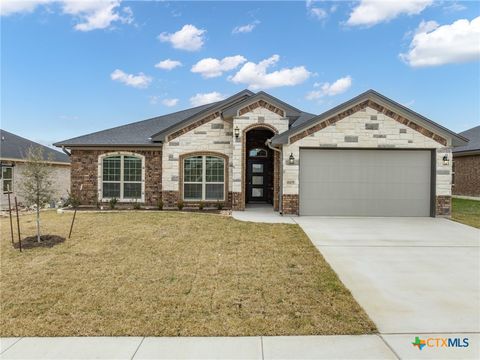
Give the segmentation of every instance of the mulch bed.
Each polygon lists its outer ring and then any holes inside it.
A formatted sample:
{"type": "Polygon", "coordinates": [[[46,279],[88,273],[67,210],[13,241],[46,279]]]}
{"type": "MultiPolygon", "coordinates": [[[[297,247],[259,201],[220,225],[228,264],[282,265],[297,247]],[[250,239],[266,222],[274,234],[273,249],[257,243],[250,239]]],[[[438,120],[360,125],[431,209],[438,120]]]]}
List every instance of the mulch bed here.
{"type": "MultiPolygon", "coordinates": [[[[41,235],[41,241],[38,243],[37,236],[33,236],[27,237],[21,240],[22,249],[27,249],[39,247],[46,247],[50,248],[56,245],[65,241],[65,238],[60,236],[54,235],[41,235]]],[[[15,241],[14,246],[15,248],[19,248],[19,243],[15,241]]]]}

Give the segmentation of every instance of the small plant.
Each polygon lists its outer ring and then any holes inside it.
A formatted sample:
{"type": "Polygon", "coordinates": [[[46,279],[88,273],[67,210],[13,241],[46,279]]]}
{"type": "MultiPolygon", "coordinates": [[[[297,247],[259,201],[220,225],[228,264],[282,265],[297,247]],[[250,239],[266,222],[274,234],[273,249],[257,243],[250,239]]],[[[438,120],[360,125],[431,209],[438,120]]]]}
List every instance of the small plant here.
{"type": "Polygon", "coordinates": [[[98,199],[96,200],[95,201],[95,206],[98,210],[99,209],[101,208],[101,204],[98,199]]]}
{"type": "Polygon", "coordinates": [[[184,202],[180,200],[177,202],[177,206],[180,211],[184,208],[184,202]]]}
{"type": "Polygon", "coordinates": [[[136,199],[133,205],[133,209],[135,210],[139,210],[141,209],[141,205],[136,199]]]}
{"type": "Polygon", "coordinates": [[[112,198],[111,200],[110,198],[109,205],[111,210],[115,209],[117,202],[118,202],[116,198],[112,198]]]}
{"type": "Polygon", "coordinates": [[[224,204],[222,202],[218,201],[216,205],[216,206],[218,210],[222,210],[224,206],[224,204]]]}
{"type": "Polygon", "coordinates": [[[70,206],[74,208],[75,210],[80,204],[80,202],[79,198],[69,192],[68,193],[68,197],[64,204],[62,205],[65,207],[70,206]]]}
{"type": "Polygon", "coordinates": [[[157,209],[159,210],[163,210],[164,204],[162,200],[158,200],[157,203],[157,209]]]}
{"type": "Polygon", "coordinates": [[[199,203],[198,207],[201,212],[204,208],[206,206],[204,205],[206,204],[202,201],[200,202],[199,203]]]}

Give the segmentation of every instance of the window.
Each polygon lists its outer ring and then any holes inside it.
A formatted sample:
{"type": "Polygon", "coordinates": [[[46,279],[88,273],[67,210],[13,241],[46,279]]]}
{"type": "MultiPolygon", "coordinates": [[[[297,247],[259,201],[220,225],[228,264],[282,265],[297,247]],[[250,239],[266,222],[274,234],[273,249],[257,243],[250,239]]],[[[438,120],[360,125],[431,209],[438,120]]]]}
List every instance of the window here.
{"type": "Polygon", "coordinates": [[[249,157],[267,157],[267,150],[262,148],[254,148],[249,151],[249,157]]]}
{"type": "Polygon", "coordinates": [[[223,201],[225,197],[224,195],[225,177],[225,160],[220,157],[203,155],[189,157],[184,159],[183,199],[187,201],[223,201]]]}
{"type": "Polygon", "coordinates": [[[1,170],[2,190],[4,193],[13,191],[13,167],[11,166],[2,166],[1,170]]]}
{"type": "Polygon", "coordinates": [[[114,155],[105,157],[102,160],[102,198],[106,199],[111,198],[116,198],[122,200],[129,200],[142,199],[142,177],[143,169],[142,158],[134,155],[114,155]]]}

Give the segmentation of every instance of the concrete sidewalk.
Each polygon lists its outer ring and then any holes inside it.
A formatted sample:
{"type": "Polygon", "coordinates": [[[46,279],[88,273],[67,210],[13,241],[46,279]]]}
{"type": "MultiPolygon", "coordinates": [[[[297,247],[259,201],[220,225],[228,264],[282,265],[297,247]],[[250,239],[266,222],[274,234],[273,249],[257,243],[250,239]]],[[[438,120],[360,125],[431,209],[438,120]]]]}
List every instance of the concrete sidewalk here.
{"type": "Polygon", "coordinates": [[[303,359],[397,359],[395,355],[378,335],[362,335],[358,336],[306,336],[284,337],[134,337],[77,337],[55,338],[4,338],[0,339],[1,349],[0,359],[303,359]]]}
{"type": "Polygon", "coordinates": [[[0,338],[1,359],[155,359],[420,359],[480,359],[480,334],[413,334],[316,336],[244,337],[69,337],[47,338],[0,338]],[[426,347],[421,350],[411,344],[417,335],[422,339],[435,338],[468,338],[469,347],[426,347]]]}

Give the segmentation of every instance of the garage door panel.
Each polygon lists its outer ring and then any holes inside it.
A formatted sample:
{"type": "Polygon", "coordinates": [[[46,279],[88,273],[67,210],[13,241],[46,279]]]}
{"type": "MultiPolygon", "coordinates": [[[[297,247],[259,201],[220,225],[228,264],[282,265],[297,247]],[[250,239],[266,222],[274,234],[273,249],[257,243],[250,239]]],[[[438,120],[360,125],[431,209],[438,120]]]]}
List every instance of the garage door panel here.
{"type": "Polygon", "coordinates": [[[300,153],[300,215],[364,216],[430,216],[430,183],[431,172],[430,164],[431,158],[430,151],[382,150],[324,150],[302,149],[300,153]]]}

